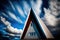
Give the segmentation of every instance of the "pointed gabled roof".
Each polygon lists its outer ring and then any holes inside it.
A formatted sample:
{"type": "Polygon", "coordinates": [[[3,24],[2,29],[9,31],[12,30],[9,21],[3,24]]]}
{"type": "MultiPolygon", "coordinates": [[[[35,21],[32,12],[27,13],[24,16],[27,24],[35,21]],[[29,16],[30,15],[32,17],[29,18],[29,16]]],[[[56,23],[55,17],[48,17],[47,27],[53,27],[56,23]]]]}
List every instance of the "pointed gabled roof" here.
{"type": "MultiPolygon", "coordinates": [[[[42,29],[41,26],[40,26],[41,24],[39,24],[39,21],[37,20],[37,18],[34,12],[33,12],[33,10],[31,9],[25,28],[24,28],[23,34],[22,34],[21,39],[24,39],[25,36],[26,35],[27,31],[30,26],[29,26],[31,22],[33,20],[37,27],[36,27],[41,37],[41,38],[44,38],[45,39],[47,37],[47,38],[53,38],[52,34],[47,30],[47,33],[49,33],[49,35],[47,34],[48,36],[46,36],[46,34],[45,34],[46,32],[45,31],[43,31],[44,30],[44,28],[42,29]]],[[[46,27],[45,27],[47,29],[46,27]]],[[[45,26],[45,25],[44,25],[45,26]]]]}

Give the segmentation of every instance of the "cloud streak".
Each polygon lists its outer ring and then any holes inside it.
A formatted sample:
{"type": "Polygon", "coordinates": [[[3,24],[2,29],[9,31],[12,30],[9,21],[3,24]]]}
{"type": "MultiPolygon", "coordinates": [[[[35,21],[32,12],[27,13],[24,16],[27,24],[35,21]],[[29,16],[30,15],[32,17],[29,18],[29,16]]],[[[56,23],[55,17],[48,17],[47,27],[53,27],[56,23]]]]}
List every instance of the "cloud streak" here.
{"type": "Polygon", "coordinates": [[[18,17],[17,19],[16,15],[15,15],[12,13],[8,11],[8,15],[9,14],[11,18],[15,19],[17,22],[22,23],[23,23],[21,19],[18,17]]]}
{"type": "Polygon", "coordinates": [[[42,0],[41,0],[34,2],[35,1],[31,1],[31,4],[34,11],[37,15],[40,15],[41,9],[40,9],[42,4],[42,0]]]}
{"type": "Polygon", "coordinates": [[[16,5],[17,10],[21,16],[25,18],[24,12],[23,11],[20,6],[16,5]]]}
{"type": "Polygon", "coordinates": [[[14,11],[15,9],[15,8],[11,1],[9,1],[10,4],[13,9],[14,11]]]}
{"type": "Polygon", "coordinates": [[[23,2],[24,8],[24,12],[27,16],[28,14],[29,13],[31,8],[27,3],[28,2],[23,2]]]}

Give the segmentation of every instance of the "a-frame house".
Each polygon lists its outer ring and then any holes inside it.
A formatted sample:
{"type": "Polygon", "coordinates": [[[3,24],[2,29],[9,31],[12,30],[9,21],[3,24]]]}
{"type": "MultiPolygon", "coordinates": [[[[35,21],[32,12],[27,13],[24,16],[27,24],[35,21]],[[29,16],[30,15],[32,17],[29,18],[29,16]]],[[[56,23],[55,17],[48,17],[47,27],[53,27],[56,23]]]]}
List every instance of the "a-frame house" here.
{"type": "Polygon", "coordinates": [[[21,37],[21,39],[34,39],[35,40],[36,39],[54,38],[53,36],[44,23],[43,23],[43,21],[39,18],[39,16],[36,15],[36,14],[33,12],[33,10],[31,9],[29,16],[28,17],[25,25],[25,27],[24,26],[23,33],[21,37]],[[32,26],[35,27],[35,31],[37,29],[38,32],[36,32],[38,36],[38,38],[34,38],[35,36],[34,37],[30,36],[30,38],[28,36],[26,37],[26,35],[28,35],[27,32],[29,32],[30,31],[33,30],[32,28],[29,30],[29,28],[32,27],[30,26],[31,23],[35,24],[35,26],[32,26]],[[29,31],[28,31],[29,30],[29,31]]]}

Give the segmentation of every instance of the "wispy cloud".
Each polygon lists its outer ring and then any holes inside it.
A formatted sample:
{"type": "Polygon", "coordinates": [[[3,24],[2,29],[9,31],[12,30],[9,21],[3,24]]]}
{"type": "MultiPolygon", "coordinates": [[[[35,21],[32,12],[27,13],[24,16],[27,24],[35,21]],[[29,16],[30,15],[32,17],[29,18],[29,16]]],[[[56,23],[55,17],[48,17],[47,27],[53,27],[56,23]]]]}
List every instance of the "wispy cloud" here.
{"type": "Polygon", "coordinates": [[[23,11],[20,6],[16,5],[17,10],[21,16],[25,18],[24,12],[23,11]]]}
{"type": "Polygon", "coordinates": [[[12,2],[10,0],[9,2],[13,10],[15,10],[15,8],[12,2]]]}
{"type": "Polygon", "coordinates": [[[8,15],[9,14],[11,18],[15,19],[17,22],[22,23],[23,23],[21,19],[19,17],[15,17],[17,16],[11,12],[8,11],[8,15]]]}
{"type": "Polygon", "coordinates": [[[2,14],[3,15],[6,17],[8,17],[8,15],[6,15],[3,11],[2,14]]]}
{"type": "Polygon", "coordinates": [[[42,0],[39,0],[35,2],[33,1],[31,1],[31,4],[34,11],[37,15],[40,15],[41,9],[40,9],[42,4],[42,0]]]}
{"type": "Polygon", "coordinates": [[[28,14],[29,13],[31,8],[26,1],[24,2],[23,3],[24,7],[24,11],[27,16],[28,14]]]}
{"type": "Polygon", "coordinates": [[[21,17],[17,17],[18,20],[17,21],[23,24],[24,22],[19,18],[21,17]]]}

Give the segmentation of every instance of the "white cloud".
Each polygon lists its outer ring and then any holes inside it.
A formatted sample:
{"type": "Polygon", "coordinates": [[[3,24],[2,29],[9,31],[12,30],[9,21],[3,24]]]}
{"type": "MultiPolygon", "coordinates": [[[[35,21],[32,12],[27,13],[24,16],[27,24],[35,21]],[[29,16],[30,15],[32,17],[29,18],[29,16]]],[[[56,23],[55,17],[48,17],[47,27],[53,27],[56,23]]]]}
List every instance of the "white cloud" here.
{"type": "Polygon", "coordinates": [[[17,18],[13,13],[8,11],[8,13],[10,16],[11,17],[16,20],[17,20],[17,18]]]}
{"type": "Polygon", "coordinates": [[[15,33],[22,33],[22,29],[18,30],[20,29],[15,28],[10,25],[11,26],[7,26],[7,28],[10,32],[15,33]]]}
{"type": "Polygon", "coordinates": [[[6,19],[1,16],[2,17],[0,17],[2,22],[5,22],[6,19]]]}
{"type": "Polygon", "coordinates": [[[23,2],[24,8],[24,12],[27,16],[30,11],[30,7],[27,2],[23,2]]]}
{"type": "Polygon", "coordinates": [[[10,4],[13,9],[14,11],[15,9],[15,8],[11,1],[9,1],[10,4]]]}
{"type": "Polygon", "coordinates": [[[59,9],[57,5],[57,1],[50,1],[49,4],[51,5],[49,5],[51,13],[56,16],[58,16],[60,13],[59,14],[57,10],[59,9]]]}
{"type": "Polygon", "coordinates": [[[7,21],[6,20],[5,18],[1,17],[1,21],[8,27],[6,28],[9,32],[16,33],[22,33],[23,30],[21,28],[20,30],[11,26],[11,23],[7,21]]]}
{"type": "Polygon", "coordinates": [[[6,17],[8,17],[3,11],[2,14],[6,17]]]}
{"type": "Polygon", "coordinates": [[[17,21],[23,24],[24,22],[19,18],[21,17],[17,17],[18,20],[17,21]]]}
{"type": "Polygon", "coordinates": [[[31,4],[34,11],[37,15],[40,15],[41,9],[40,9],[42,4],[42,0],[39,0],[35,2],[33,1],[31,1],[31,4]]]}
{"type": "Polygon", "coordinates": [[[19,35],[8,33],[8,35],[13,36],[21,36],[19,35]]]}
{"type": "Polygon", "coordinates": [[[44,20],[46,20],[46,25],[54,26],[58,25],[57,24],[58,19],[53,15],[51,13],[49,9],[45,9],[44,7],[45,15],[44,16],[44,20]]]}
{"type": "Polygon", "coordinates": [[[6,26],[9,25],[11,24],[7,21],[6,20],[5,18],[1,17],[1,20],[6,26]]]}
{"type": "Polygon", "coordinates": [[[20,6],[16,5],[17,10],[21,16],[25,18],[24,12],[23,11],[20,6]]]}
{"type": "Polygon", "coordinates": [[[9,12],[8,12],[10,16],[11,17],[17,21],[17,22],[22,23],[23,23],[21,19],[20,18],[15,16],[13,13],[9,12]]]}

